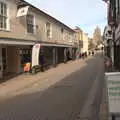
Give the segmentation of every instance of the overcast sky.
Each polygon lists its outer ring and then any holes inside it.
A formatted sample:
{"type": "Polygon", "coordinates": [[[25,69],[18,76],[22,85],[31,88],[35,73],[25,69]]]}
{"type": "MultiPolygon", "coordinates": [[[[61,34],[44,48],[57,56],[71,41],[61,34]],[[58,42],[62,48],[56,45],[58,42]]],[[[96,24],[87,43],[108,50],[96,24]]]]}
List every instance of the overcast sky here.
{"type": "Polygon", "coordinates": [[[96,26],[99,26],[102,30],[103,31],[105,24],[106,26],[107,12],[107,7],[105,3],[101,0],[25,0],[27,1],[35,6],[39,8],[45,12],[51,15],[67,25],[73,28],[76,26],[79,26],[85,32],[89,34],[89,36],[92,36],[92,34],[96,26]]]}

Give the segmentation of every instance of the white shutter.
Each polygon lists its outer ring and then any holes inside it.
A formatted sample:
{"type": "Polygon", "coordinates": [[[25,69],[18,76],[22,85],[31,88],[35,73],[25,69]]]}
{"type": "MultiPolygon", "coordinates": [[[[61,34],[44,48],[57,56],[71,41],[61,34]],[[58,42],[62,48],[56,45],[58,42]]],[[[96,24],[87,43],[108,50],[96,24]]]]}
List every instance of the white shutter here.
{"type": "Polygon", "coordinates": [[[11,29],[10,24],[11,26],[10,21],[10,19],[8,17],[7,22],[7,30],[10,31],[11,29]]]}
{"type": "Polygon", "coordinates": [[[7,4],[7,30],[10,31],[10,24],[11,26],[10,21],[10,15],[9,6],[7,4]]]}

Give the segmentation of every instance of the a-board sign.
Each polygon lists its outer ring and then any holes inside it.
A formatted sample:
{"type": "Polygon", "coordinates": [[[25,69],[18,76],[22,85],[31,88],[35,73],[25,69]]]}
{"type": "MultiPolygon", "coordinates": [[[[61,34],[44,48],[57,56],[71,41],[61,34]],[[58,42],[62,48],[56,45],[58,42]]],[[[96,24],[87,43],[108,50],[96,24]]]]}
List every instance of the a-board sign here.
{"type": "Polygon", "coordinates": [[[108,105],[109,111],[109,113],[112,114],[120,114],[120,72],[115,72],[111,73],[106,73],[105,76],[107,84],[107,88],[108,98],[108,103],[109,107],[108,105]]]}

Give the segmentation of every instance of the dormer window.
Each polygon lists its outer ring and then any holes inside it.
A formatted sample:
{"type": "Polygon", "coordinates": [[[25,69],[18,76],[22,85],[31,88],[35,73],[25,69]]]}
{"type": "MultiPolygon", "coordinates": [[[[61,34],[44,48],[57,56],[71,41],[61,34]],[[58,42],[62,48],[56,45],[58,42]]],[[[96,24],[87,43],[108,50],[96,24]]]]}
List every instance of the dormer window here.
{"type": "Polygon", "coordinates": [[[7,26],[7,5],[5,3],[1,2],[0,3],[0,29],[2,30],[6,30],[7,26]]]}

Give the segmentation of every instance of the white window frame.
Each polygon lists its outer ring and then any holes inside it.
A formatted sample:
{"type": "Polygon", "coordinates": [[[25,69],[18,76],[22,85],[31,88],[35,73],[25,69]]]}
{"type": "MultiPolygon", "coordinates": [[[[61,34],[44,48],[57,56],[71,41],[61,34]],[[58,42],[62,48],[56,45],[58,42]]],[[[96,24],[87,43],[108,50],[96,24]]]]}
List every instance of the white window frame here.
{"type": "Polygon", "coordinates": [[[62,26],[61,29],[62,41],[64,41],[64,28],[62,26]]]}
{"type": "Polygon", "coordinates": [[[30,14],[29,13],[26,17],[26,29],[27,33],[32,34],[34,34],[34,21],[34,16],[30,14]],[[32,25],[32,29],[31,27],[32,31],[31,33],[28,26],[28,16],[32,16],[32,22],[33,24],[30,25],[32,25]]]}
{"type": "Polygon", "coordinates": [[[63,40],[65,43],[66,39],[66,30],[64,30],[63,36],[63,40]]]}
{"type": "Polygon", "coordinates": [[[45,34],[47,39],[51,39],[52,37],[52,23],[48,21],[46,21],[45,26],[45,34]],[[47,36],[47,28],[46,24],[49,23],[50,25],[50,36],[47,36]]]}
{"type": "MultiPolygon", "coordinates": [[[[8,12],[9,14],[9,7],[7,2],[2,0],[0,0],[0,3],[2,3],[6,5],[6,17],[5,15],[6,19],[6,29],[5,27],[1,28],[0,26],[0,30],[5,31],[9,31],[10,29],[9,16],[8,12]]],[[[1,16],[2,16],[2,15],[1,14],[1,16]]],[[[3,16],[4,16],[4,15],[3,14],[3,16]]]]}
{"type": "Polygon", "coordinates": [[[29,13],[26,15],[26,33],[25,31],[26,35],[28,34],[31,35],[35,35],[37,31],[36,30],[36,24],[35,13],[31,12],[27,12],[29,13]],[[27,28],[27,15],[30,15],[33,16],[33,33],[29,33],[27,28]]]}

